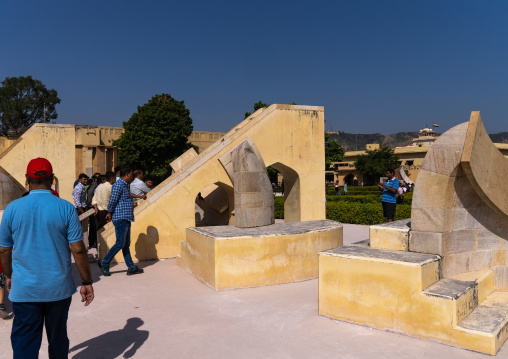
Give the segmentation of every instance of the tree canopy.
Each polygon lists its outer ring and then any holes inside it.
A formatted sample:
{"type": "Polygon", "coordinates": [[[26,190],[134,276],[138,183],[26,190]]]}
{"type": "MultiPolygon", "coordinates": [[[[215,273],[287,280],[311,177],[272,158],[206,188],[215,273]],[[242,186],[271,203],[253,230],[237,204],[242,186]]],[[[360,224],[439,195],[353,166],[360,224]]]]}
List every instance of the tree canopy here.
{"type": "Polygon", "coordinates": [[[120,147],[119,158],[120,165],[128,165],[141,170],[158,184],[170,175],[171,171],[170,163],[192,146],[187,141],[193,130],[192,120],[190,116],[190,112],[185,106],[183,101],[177,101],[167,93],[153,96],[144,106],[138,106],[137,112],[133,114],[129,120],[123,123],[125,131],[113,144],[120,147]]]}
{"type": "Polygon", "coordinates": [[[388,169],[395,169],[400,166],[400,162],[398,158],[394,154],[394,150],[387,147],[382,147],[384,148],[373,150],[367,150],[366,155],[362,155],[358,156],[354,164],[357,170],[364,175],[371,179],[381,177],[385,175],[388,169]]]}
{"type": "MultiPolygon", "coordinates": [[[[254,111],[255,113],[258,109],[262,108],[270,106],[266,104],[261,101],[258,101],[253,105],[254,111]]],[[[246,111],[244,119],[250,116],[254,112],[247,112],[246,111]]]]}
{"type": "MultiPolygon", "coordinates": [[[[325,157],[326,167],[328,168],[331,164],[333,162],[340,162],[343,160],[345,152],[344,148],[337,142],[337,141],[333,140],[331,141],[325,142],[325,157]]],[[[325,135],[327,135],[326,132],[325,135]]]]}
{"type": "Polygon", "coordinates": [[[2,87],[0,87],[0,116],[1,126],[0,131],[3,135],[7,135],[8,133],[21,134],[28,128],[35,123],[48,122],[57,118],[57,114],[55,106],[61,102],[57,95],[57,91],[53,89],[48,90],[41,81],[34,79],[30,76],[22,76],[18,77],[6,77],[2,83],[2,87]]]}

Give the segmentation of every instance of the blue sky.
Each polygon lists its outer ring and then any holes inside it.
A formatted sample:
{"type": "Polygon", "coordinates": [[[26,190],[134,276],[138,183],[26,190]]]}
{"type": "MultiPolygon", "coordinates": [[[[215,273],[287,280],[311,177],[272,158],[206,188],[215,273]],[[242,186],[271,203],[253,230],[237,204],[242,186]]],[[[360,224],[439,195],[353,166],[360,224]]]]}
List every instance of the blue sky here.
{"type": "Polygon", "coordinates": [[[130,1],[19,1],[0,2],[0,81],[6,77],[31,75],[57,91],[62,101],[57,107],[59,123],[121,126],[143,104],[156,94],[168,93],[178,100],[184,100],[191,113],[195,130],[226,131],[239,122],[256,101],[325,106],[326,128],[355,133],[389,133],[420,130],[426,124],[439,123],[441,132],[469,119],[471,110],[479,110],[489,133],[508,131],[508,1],[433,0],[277,1],[130,1]]]}

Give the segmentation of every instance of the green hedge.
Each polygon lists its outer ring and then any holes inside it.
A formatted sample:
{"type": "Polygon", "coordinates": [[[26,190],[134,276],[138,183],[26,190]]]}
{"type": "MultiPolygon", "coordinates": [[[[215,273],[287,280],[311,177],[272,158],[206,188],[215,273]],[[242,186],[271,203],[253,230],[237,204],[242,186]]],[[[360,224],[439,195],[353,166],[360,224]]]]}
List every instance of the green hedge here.
{"type": "Polygon", "coordinates": [[[275,214],[275,218],[279,219],[283,219],[284,217],[284,197],[275,197],[274,200],[275,214]]]}
{"type": "Polygon", "coordinates": [[[337,202],[358,203],[376,203],[380,201],[381,195],[382,194],[377,194],[379,195],[362,195],[334,196],[336,195],[328,196],[326,198],[328,203],[329,202],[337,202]]]}
{"type": "MultiPolygon", "coordinates": [[[[336,202],[329,202],[327,205],[327,218],[333,220],[343,223],[360,224],[366,224],[371,225],[385,222],[381,203],[358,203],[336,202]]],[[[411,214],[411,205],[406,204],[397,205],[395,220],[410,218],[411,214]]]]}
{"type": "MultiPolygon", "coordinates": [[[[380,201],[377,197],[375,202],[360,202],[361,198],[358,201],[351,199],[359,196],[328,196],[334,199],[339,198],[341,199],[327,202],[327,218],[333,220],[343,223],[360,224],[366,224],[371,225],[385,222],[383,215],[382,206],[380,201]]],[[[397,205],[395,220],[410,218],[411,214],[411,204],[406,203],[397,205]]],[[[284,219],[284,197],[275,197],[275,218],[284,219]]],[[[364,197],[363,201],[368,200],[364,197]]]]}

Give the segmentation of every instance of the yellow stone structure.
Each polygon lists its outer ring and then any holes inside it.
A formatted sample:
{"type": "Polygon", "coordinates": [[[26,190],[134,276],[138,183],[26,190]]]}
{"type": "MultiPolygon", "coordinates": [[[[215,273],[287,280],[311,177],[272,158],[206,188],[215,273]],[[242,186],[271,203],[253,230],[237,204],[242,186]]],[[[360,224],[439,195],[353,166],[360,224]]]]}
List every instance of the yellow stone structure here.
{"type": "Polygon", "coordinates": [[[74,181],[80,173],[86,173],[91,176],[95,172],[103,173],[107,170],[111,170],[117,165],[118,157],[118,149],[112,145],[112,141],[120,136],[124,129],[111,127],[95,126],[85,126],[58,124],[47,124],[37,123],[32,126],[23,134],[14,140],[14,137],[0,138],[0,143],[5,143],[7,147],[0,153],[0,166],[21,184],[26,187],[25,173],[27,164],[30,160],[37,157],[46,157],[52,164],[55,175],[55,188],[62,198],[72,202],[72,193],[74,181]]]}
{"type": "Polygon", "coordinates": [[[193,131],[189,137],[187,141],[198,148],[197,153],[201,153],[216,142],[227,133],[220,132],[198,131],[193,131]]]}
{"type": "MultiPolygon", "coordinates": [[[[189,162],[179,161],[179,167],[172,175],[149,193],[146,201],[139,201],[139,205],[135,210],[135,219],[131,231],[133,257],[138,260],[175,257],[181,254],[181,243],[186,240],[186,229],[196,226],[196,200],[200,192],[212,185],[220,187],[229,207],[224,212],[229,218],[229,224],[235,224],[233,184],[219,159],[243,141],[249,138],[255,143],[266,165],[274,167],[283,174],[285,185],[285,222],[295,222],[321,220],[325,220],[324,169],[324,107],[289,105],[272,105],[267,108],[260,109],[235,127],[211,146],[197,156],[187,155],[189,162]]],[[[99,233],[99,257],[103,258],[109,249],[115,242],[114,226],[108,223],[99,233]]],[[[118,261],[124,261],[120,253],[114,258],[118,261]]]]}
{"type": "Polygon", "coordinates": [[[287,223],[255,228],[242,229],[231,226],[223,226],[187,228],[186,241],[181,244],[181,255],[178,259],[178,264],[208,286],[216,290],[272,285],[307,280],[318,276],[318,253],[323,250],[342,246],[343,242],[342,233],[342,224],[332,221],[325,220],[296,223],[287,223]]]}
{"type": "Polygon", "coordinates": [[[319,314],[352,322],[437,340],[488,354],[495,355],[508,337],[508,205],[508,185],[505,180],[508,175],[508,161],[491,141],[483,126],[479,112],[472,112],[470,121],[452,128],[434,142],[423,163],[414,192],[411,221],[400,221],[370,227],[370,246],[347,246],[321,252],[319,258],[319,314]]]}

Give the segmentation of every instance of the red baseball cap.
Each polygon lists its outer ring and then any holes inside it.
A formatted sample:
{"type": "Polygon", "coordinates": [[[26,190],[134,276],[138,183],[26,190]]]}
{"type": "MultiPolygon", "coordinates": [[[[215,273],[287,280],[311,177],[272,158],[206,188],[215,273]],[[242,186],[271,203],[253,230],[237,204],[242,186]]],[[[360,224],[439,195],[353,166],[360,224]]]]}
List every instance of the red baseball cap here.
{"type": "Polygon", "coordinates": [[[47,177],[53,174],[52,164],[46,159],[44,158],[35,158],[37,159],[32,159],[29,163],[27,167],[27,174],[30,178],[39,179],[47,177]]]}

